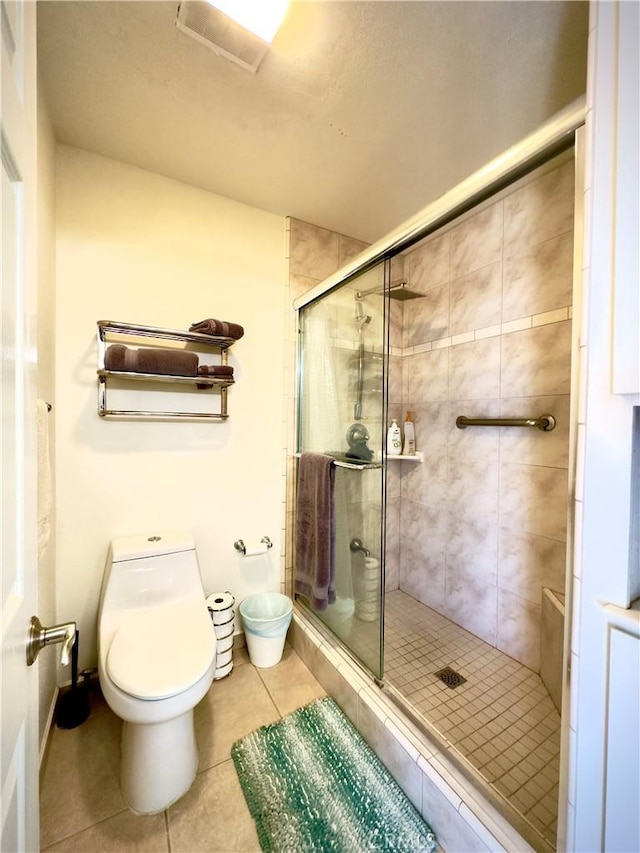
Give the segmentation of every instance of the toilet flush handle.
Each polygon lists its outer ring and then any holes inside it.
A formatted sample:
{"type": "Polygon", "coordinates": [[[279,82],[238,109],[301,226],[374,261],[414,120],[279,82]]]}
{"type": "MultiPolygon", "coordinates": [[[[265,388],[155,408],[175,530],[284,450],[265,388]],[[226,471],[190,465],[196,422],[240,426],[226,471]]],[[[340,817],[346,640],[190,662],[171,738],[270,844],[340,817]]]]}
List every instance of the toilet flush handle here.
{"type": "Polygon", "coordinates": [[[30,620],[26,651],[27,665],[31,666],[37,658],[40,651],[47,645],[62,643],[61,663],[64,667],[69,664],[71,650],[75,641],[76,629],[76,622],[71,622],[44,628],[37,616],[33,616],[30,620]]]}

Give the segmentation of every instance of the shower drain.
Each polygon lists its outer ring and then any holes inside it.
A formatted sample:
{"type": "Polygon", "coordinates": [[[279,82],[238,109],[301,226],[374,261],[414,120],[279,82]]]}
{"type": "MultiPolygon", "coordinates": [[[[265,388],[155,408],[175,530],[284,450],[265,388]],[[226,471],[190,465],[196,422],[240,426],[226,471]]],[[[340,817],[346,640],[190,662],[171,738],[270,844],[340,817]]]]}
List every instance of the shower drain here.
{"type": "Polygon", "coordinates": [[[461,674],[449,667],[446,667],[434,673],[434,675],[438,678],[447,686],[452,689],[464,684],[466,680],[461,674]]]}

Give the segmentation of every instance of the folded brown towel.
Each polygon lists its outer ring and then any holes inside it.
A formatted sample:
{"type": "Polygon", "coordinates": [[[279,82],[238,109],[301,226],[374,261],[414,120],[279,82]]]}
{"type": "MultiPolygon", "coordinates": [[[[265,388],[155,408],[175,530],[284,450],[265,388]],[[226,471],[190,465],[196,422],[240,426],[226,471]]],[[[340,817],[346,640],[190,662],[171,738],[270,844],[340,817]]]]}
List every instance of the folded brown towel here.
{"type": "Polygon", "coordinates": [[[129,372],[134,372],[138,371],[138,351],[121,344],[114,344],[107,347],[105,354],[105,368],[109,370],[129,372]]]}
{"type": "Polygon", "coordinates": [[[208,335],[228,337],[238,340],[244,335],[244,330],[242,326],[235,323],[210,318],[192,324],[188,330],[208,335]]]}
{"type": "Polygon", "coordinates": [[[233,377],[234,370],[233,366],[227,365],[200,365],[198,368],[198,375],[213,377],[233,377]]]}
{"type": "Polygon", "coordinates": [[[125,354],[127,351],[127,347],[120,344],[114,344],[107,347],[104,360],[105,369],[110,370],[119,371],[124,370],[124,364],[125,354]]]}
{"type": "Polygon", "coordinates": [[[112,344],[105,350],[105,369],[110,370],[128,372],[134,372],[163,375],[186,376],[196,376],[198,367],[198,354],[182,350],[172,349],[150,348],[133,349],[120,344],[112,344]]]}

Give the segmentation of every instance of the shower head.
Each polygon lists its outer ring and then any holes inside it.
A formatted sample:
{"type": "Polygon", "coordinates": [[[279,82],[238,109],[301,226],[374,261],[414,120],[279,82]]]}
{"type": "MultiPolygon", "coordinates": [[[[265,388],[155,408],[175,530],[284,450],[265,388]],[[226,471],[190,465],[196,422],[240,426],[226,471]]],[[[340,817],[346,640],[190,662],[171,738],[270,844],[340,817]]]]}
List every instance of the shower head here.
{"type": "Polygon", "coordinates": [[[406,281],[402,281],[391,285],[389,294],[391,299],[394,299],[400,301],[418,298],[424,296],[424,294],[410,290],[407,286],[406,281]]]}
{"type": "MultiPolygon", "coordinates": [[[[400,301],[422,297],[424,294],[410,290],[407,286],[407,283],[404,279],[393,283],[389,287],[389,294],[390,298],[400,301]]],[[[367,295],[383,295],[386,287],[382,286],[363,291],[356,291],[355,296],[357,302],[367,295]]]]}

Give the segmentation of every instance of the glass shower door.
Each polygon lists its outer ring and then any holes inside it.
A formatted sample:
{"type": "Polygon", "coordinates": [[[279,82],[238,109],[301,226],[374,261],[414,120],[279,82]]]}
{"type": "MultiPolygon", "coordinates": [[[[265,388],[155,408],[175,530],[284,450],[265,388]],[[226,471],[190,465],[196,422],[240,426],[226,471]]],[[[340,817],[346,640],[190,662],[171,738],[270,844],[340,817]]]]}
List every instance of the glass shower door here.
{"type": "Polygon", "coordinates": [[[321,453],[333,457],[333,485],[334,553],[332,569],[335,600],[325,606],[314,607],[310,599],[298,596],[315,614],[377,678],[382,679],[383,661],[384,530],[384,445],[386,417],[387,355],[387,300],[384,295],[386,264],[380,264],[302,308],[299,313],[300,357],[298,400],[298,454],[321,453]]]}

